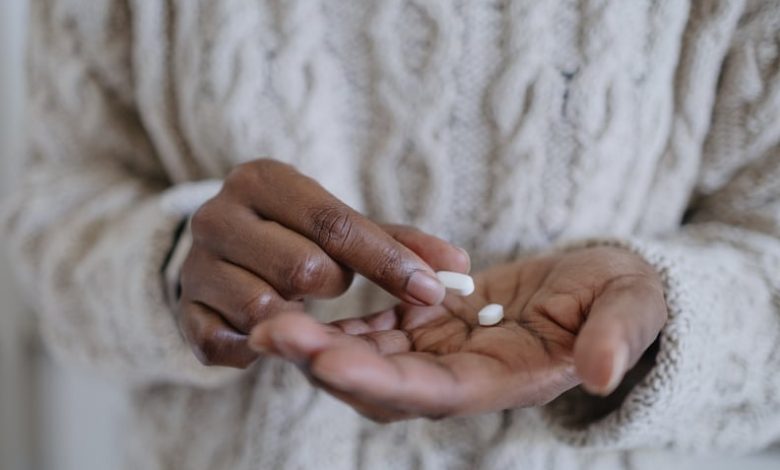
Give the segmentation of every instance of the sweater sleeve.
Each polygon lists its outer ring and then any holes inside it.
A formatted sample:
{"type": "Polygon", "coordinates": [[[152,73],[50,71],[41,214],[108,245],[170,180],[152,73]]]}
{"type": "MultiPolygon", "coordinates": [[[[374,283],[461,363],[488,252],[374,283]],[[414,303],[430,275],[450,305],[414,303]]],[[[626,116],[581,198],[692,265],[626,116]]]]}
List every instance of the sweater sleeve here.
{"type": "Polygon", "coordinates": [[[779,45],[776,32],[780,27],[780,7],[770,6],[774,11],[758,11],[744,17],[722,69],[709,135],[703,147],[702,163],[686,221],[678,232],[662,237],[638,237],[615,240],[590,240],[584,244],[611,244],[626,247],[641,255],[659,270],[664,281],[670,317],[656,342],[613,395],[603,398],[589,396],[578,388],[567,393],[546,407],[544,413],[556,436],[572,445],[617,448],[661,446],[703,451],[716,450],[747,452],[766,447],[780,440],[780,77],[777,67],[779,45]]]}
{"type": "Polygon", "coordinates": [[[235,377],[237,370],[200,365],[178,332],[173,313],[166,301],[162,270],[182,220],[219,189],[220,181],[172,184],[136,111],[132,80],[130,19],[123,2],[108,0],[90,2],[87,13],[83,2],[55,1],[32,1],[29,68],[29,151],[23,163],[22,178],[9,199],[3,204],[2,229],[10,247],[11,260],[38,316],[44,344],[63,360],[97,369],[132,384],[169,381],[201,385],[217,385],[235,377]]]}

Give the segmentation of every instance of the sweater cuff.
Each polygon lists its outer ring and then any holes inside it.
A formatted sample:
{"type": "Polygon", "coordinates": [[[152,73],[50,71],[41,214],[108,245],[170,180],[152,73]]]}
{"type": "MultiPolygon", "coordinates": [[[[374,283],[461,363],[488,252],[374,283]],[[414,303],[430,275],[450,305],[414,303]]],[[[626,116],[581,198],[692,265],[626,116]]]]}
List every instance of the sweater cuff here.
{"type": "Polygon", "coordinates": [[[162,271],[166,297],[166,300],[172,311],[178,308],[181,292],[180,273],[183,265],[192,246],[191,223],[191,216],[189,216],[180,224],[180,228],[176,232],[172,249],[164,263],[162,271]]]}
{"type": "MultiPolygon", "coordinates": [[[[48,336],[53,349],[64,349],[63,354],[78,362],[81,356],[86,366],[92,364],[120,380],[141,385],[152,383],[179,383],[207,387],[219,386],[238,378],[244,371],[225,367],[208,367],[201,364],[180,332],[172,308],[165,296],[166,285],[160,272],[171,252],[171,241],[180,222],[218,192],[221,186],[219,181],[182,183],[148,200],[132,214],[111,224],[111,232],[93,250],[92,260],[86,261],[79,266],[80,285],[97,286],[88,300],[96,314],[90,316],[89,334],[82,332],[79,341],[92,337],[89,348],[76,348],[70,339],[63,337],[63,327],[49,329],[48,336]],[[115,286],[122,284],[123,288],[117,295],[115,286]],[[111,314],[98,314],[105,311],[111,314]]],[[[54,312],[69,306],[45,309],[54,312]]],[[[47,329],[44,321],[44,334],[47,329]]]]}
{"type": "Polygon", "coordinates": [[[208,200],[214,197],[221,190],[222,182],[218,180],[206,180],[198,182],[182,184],[168,191],[161,200],[161,205],[165,211],[181,218],[182,222],[172,237],[173,243],[160,269],[163,275],[164,291],[167,303],[172,312],[177,308],[180,295],[180,271],[192,245],[191,226],[190,222],[193,213],[208,200]]]}
{"type": "Polygon", "coordinates": [[[544,408],[544,416],[555,436],[570,445],[609,449],[643,447],[669,444],[673,443],[670,425],[684,426],[686,411],[697,398],[702,382],[702,374],[707,374],[706,353],[706,339],[712,327],[701,315],[703,305],[694,285],[689,285],[689,280],[694,279],[685,263],[678,263],[679,257],[665,250],[662,243],[627,240],[600,239],[581,242],[562,247],[568,249],[602,246],[622,247],[642,257],[659,271],[664,287],[669,316],[655,343],[648,349],[640,361],[627,375],[616,391],[607,397],[598,397],[586,394],[580,386],[565,393],[544,408]]]}
{"type": "MultiPolygon", "coordinates": [[[[162,299],[164,306],[169,313],[167,323],[163,319],[157,320],[171,325],[175,330],[159,336],[162,343],[159,347],[169,352],[162,354],[177,364],[176,380],[203,386],[217,385],[233,379],[243,372],[237,369],[214,366],[204,366],[198,362],[190,347],[179,333],[175,323],[173,314],[178,307],[180,285],[179,280],[180,271],[192,245],[192,241],[189,222],[193,213],[204,203],[216,195],[221,188],[222,182],[218,180],[206,180],[201,182],[184,183],[168,190],[159,201],[159,208],[169,217],[174,217],[184,221],[184,227],[178,230],[178,236],[174,233],[167,234],[173,242],[157,272],[162,271],[162,278],[157,277],[158,287],[161,283],[162,299]]],[[[152,331],[161,332],[168,329],[159,323],[152,331]]]]}

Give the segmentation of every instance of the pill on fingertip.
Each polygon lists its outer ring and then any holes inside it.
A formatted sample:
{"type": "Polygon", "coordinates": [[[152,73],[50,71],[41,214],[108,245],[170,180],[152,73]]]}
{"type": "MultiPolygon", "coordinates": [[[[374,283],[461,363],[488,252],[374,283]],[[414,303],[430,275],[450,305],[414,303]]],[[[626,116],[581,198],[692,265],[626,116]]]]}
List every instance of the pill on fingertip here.
{"type": "Polygon", "coordinates": [[[475,288],[474,282],[471,276],[461,273],[446,271],[438,271],[436,274],[441,283],[448,289],[454,291],[459,295],[463,296],[467,296],[474,292],[475,288]]]}
{"type": "Polygon", "coordinates": [[[498,324],[503,318],[504,314],[504,309],[502,305],[498,304],[489,304],[481,309],[478,314],[478,320],[480,325],[485,326],[490,326],[498,324]]]}

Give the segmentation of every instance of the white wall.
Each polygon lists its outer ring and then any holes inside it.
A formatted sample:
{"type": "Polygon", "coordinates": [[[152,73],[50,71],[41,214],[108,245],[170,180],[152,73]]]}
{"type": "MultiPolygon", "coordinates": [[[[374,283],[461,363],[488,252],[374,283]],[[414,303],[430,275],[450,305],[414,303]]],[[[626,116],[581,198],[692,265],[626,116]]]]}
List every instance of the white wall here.
{"type": "MultiPolygon", "coordinates": [[[[4,250],[0,250],[0,468],[6,469],[23,468],[32,468],[36,465],[29,457],[38,453],[34,447],[34,420],[30,412],[33,408],[30,398],[34,389],[32,378],[25,366],[31,344],[31,327],[20,300],[15,294],[14,283],[7,269],[7,262],[4,250]]],[[[22,100],[24,79],[22,71],[25,2],[11,1],[3,4],[0,20],[0,198],[7,193],[15,176],[16,158],[22,152],[21,123],[23,104],[22,100]]]]}
{"type": "MultiPolygon", "coordinates": [[[[34,333],[33,317],[16,293],[15,282],[9,272],[5,255],[5,244],[0,239],[0,469],[102,470],[114,468],[121,449],[121,416],[125,409],[125,396],[110,384],[81,371],[73,370],[50,359],[34,333]]],[[[26,33],[26,0],[8,0],[0,8],[0,198],[12,190],[17,177],[20,158],[24,151],[24,41],[26,33]]]]}

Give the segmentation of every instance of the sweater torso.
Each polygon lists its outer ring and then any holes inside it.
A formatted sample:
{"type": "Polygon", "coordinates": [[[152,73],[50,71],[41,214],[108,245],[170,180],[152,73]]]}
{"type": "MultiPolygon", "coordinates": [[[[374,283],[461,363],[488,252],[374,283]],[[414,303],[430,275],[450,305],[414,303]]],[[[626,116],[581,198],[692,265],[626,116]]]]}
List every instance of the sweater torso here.
{"type": "Polygon", "coordinates": [[[138,2],[134,64],[136,89],[140,91],[141,119],[147,121],[152,139],[174,181],[223,176],[234,164],[263,156],[290,162],[360,210],[377,219],[420,226],[467,248],[480,265],[563,240],[598,235],[625,235],[637,232],[663,232],[679,225],[698,164],[724,45],[722,34],[731,26],[728,9],[709,13],[695,33],[685,31],[691,7],[685,2],[481,2],[368,1],[303,0],[287,2],[189,2],[168,10],[159,2],[138,2]],[[683,35],[697,34],[696,41],[718,41],[695,59],[685,58],[683,35]],[[690,77],[684,67],[695,67],[701,73],[690,77]]]}
{"type": "MultiPolygon", "coordinates": [[[[135,371],[155,368],[150,357],[192,368],[194,361],[157,292],[158,261],[169,248],[169,230],[158,207],[179,190],[197,204],[201,199],[181,183],[225,176],[234,165],[263,156],[290,162],[357,209],[378,220],[416,225],[468,249],[476,269],[560,242],[593,236],[627,238],[677,233],[694,196],[718,191],[741,169],[767,155],[779,135],[776,79],[778,9],[751,10],[741,1],[521,0],[364,0],[126,0],[37,2],[36,39],[55,51],[56,61],[35,63],[33,120],[46,121],[33,136],[35,150],[48,162],[31,194],[37,203],[25,205],[14,219],[21,253],[37,267],[41,238],[64,236],[49,243],[42,272],[44,325],[53,346],[86,363],[103,361],[135,371]],[[90,218],[100,196],[120,208],[151,200],[147,212],[106,210],[107,216],[90,218]],[[64,212],[52,220],[48,208],[66,208],[83,205],[80,219],[64,212]],[[93,244],[93,230],[113,228],[113,237],[93,244]],[[119,254],[110,242],[126,242],[119,254]]],[[[438,422],[418,421],[382,426],[367,422],[327,395],[315,392],[293,365],[263,359],[236,380],[211,389],[183,383],[140,387],[133,392],[137,468],[383,468],[504,468],[629,468],[638,454],[581,451],[559,444],[534,410],[516,410],[438,422]]],[[[634,447],[645,446],[645,436],[672,435],[683,444],[698,444],[696,433],[642,427],[645,415],[684,414],[689,396],[699,404],[723,401],[722,385],[699,397],[685,387],[712,379],[696,360],[729,355],[731,348],[707,350],[715,334],[748,336],[753,330],[730,327],[694,296],[695,314],[675,312],[661,347],[662,369],[589,439],[597,443],[615,439],[634,447]]],[[[763,299],[757,312],[771,316],[769,287],[756,281],[755,260],[715,266],[705,285],[694,274],[711,251],[690,250],[696,257],[674,290],[713,299],[723,319],[736,321],[747,299],[763,299]],[[725,299],[726,287],[744,272],[752,285],[725,299]]],[[[776,232],[777,216],[756,209],[771,198],[772,182],[758,173],[740,181],[702,218],[776,232]],[[722,208],[749,211],[742,219],[722,208]]],[[[368,312],[360,281],[350,294],[313,311],[325,319],[368,312]]],[[[757,349],[741,338],[732,361],[746,374],[757,349]]],[[[712,421],[759,415],[752,407],[743,412],[738,378],[730,411],[712,421]]],[[[738,442],[750,441],[751,431],[722,433],[738,442]]],[[[680,246],[708,245],[694,236],[680,246]]],[[[676,247],[669,258],[688,252],[676,247]]]]}

